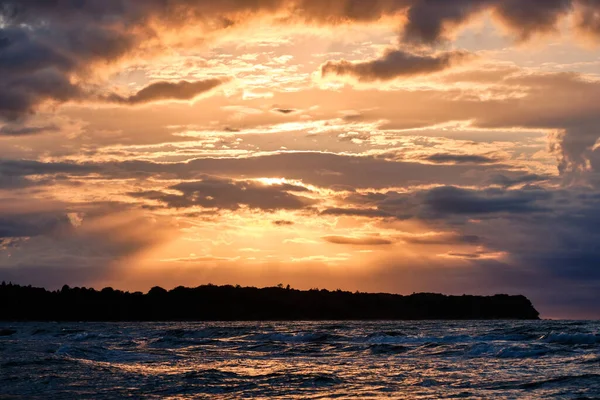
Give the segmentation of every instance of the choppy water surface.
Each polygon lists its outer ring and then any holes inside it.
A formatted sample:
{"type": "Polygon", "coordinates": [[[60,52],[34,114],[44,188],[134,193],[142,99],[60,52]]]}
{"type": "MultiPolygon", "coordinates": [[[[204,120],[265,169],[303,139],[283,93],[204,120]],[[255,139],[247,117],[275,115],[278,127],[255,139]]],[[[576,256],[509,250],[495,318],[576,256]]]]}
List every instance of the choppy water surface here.
{"type": "Polygon", "coordinates": [[[0,323],[0,398],[61,398],[94,399],[128,397],[185,399],[190,398],[230,399],[247,398],[544,398],[600,398],[600,323],[546,321],[524,322],[434,322],[178,323],[0,323]]]}

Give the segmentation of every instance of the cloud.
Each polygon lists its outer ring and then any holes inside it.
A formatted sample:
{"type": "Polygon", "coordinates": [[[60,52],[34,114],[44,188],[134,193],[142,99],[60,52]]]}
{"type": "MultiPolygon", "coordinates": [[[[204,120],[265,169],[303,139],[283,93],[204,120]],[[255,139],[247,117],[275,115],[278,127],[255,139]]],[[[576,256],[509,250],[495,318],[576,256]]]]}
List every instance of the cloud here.
{"type": "Polygon", "coordinates": [[[273,224],[277,226],[291,226],[295,224],[293,221],[283,220],[276,220],[278,221],[273,221],[273,224]]]}
{"type": "Polygon", "coordinates": [[[525,2],[517,0],[505,0],[499,2],[495,10],[496,14],[512,31],[516,33],[519,39],[524,40],[528,39],[534,33],[542,33],[555,30],[558,22],[560,18],[566,15],[571,11],[574,2],[571,0],[550,0],[525,2]]]}
{"type": "Polygon", "coordinates": [[[65,162],[52,162],[48,163],[29,160],[6,160],[0,159],[0,190],[7,189],[13,189],[47,185],[70,176],[81,176],[100,171],[102,169],[98,166],[78,164],[65,162]]]}
{"type": "Polygon", "coordinates": [[[502,83],[512,87],[522,85],[527,88],[527,97],[498,103],[496,109],[476,117],[476,125],[483,127],[520,127],[554,129],[555,133],[550,139],[552,148],[559,158],[559,171],[564,174],[584,171],[591,152],[600,135],[600,131],[597,127],[600,122],[596,104],[600,99],[600,82],[577,73],[543,73],[514,75],[504,79],[502,83]],[[555,96],[559,90],[561,96],[555,96]]]}
{"type": "Polygon", "coordinates": [[[195,82],[181,81],[176,83],[168,82],[156,82],[149,85],[139,91],[135,94],[128,97],[124,97],[116,94],[112,94],[106,97],[106,101],[130,105],[144,104],[164,100],[191,100],[202,94],[207,92],[223,84],[230,80],[225,78],[215,78],[195,82]]]}
{"type": "MultiPolygon", "coordinates": [[[[144,43],[161,36],[159,25],[176,27],[179,23],[174,15],[184,15],[186,10],[209,8],[206,1],[190,2],[186,0],[173,1],[168,8],[160,1],[152,0],[141,4],[118,0],[103,3],[95,1],[78,4],[68,3],[57,3],[49,7],[49,3],[34,1],[23,2],[7,0],[2,2],[0,12],[2,23],[0,30],[0,119],[14,120],[26,117],[47,102],[56,103],[97,99],[101,97],[98,91],[101,87],[91,72],[101,64],[105,68],[127,58],[143,53],[144,43]]],[[[188,99],[219,84],[210,80],[205,82],[170,84],[161,83],[149,86],[130,98],[120,98],[116,95],[110,96],[113,101],[137,104],[160,99],[188,99]]],[[[212,14],[214,19],[220,19],[217,9],[212,14]]]]}
{"type": "Polygon", "coordinates": [[[498,174],[492,176],[488,181],[489,184],[494,185],[498,185],[506,188],[510,188],[516,186],[524,184],[529,184],[543,182],[547,181],[551,179],[551,177],[546,175],[530,174],[514,177],[508,177],[504,175],[498,174]]]}
{"type": "Polygon", "coordinates": [[[369,156],[356,156],[314,152],[288,152],[257,157],[239,158],[199,158],[187,162],[166,164],[141,161],[127,161],[102,165],[116,177],[137,175],[158,176],[174,176],[180,179],[194,179],[203,174],[220,175],[238,178],[259,178],[283,176],[289,179],[301,181],[321,187],[351,187],[355,189],[362,188],[382,188],[404,186],[417,182],[424,185],[445,183],[451,185],[465,185],[484,180],[492,173],[502,173],[510,176],[515,174],[500,168],[495,170],[483,165],[436,165],[413,162],[390,161],[369,156]]]}
{"type": "Polygon", "coordinates": [[[31,160],[12,160],[0,159],[0,170],[3,175],[12,176],[21,176],[38,175],[64,173],[75,174],[87,174],[93,172],[97,172],[101,169],[99,165],[87,164],[81,164],[65,162],[42,162],[31,160]]]}
{"type": "Polygon", "coordinates": [[[368,246],[381,246],[394,244],[392,240],[376,237],[358,237],[336,236],[325,236],[321,238],[329,243],[336,244],[345,245],[368,246]]]}
{"type": "Polygon", "coordinates": [[[509,215],[545,213],[550,211],[550,203],[553,198],[553,192],[541,188],[531,187],[515,190],[490,188],[482,189],[469,189],[452,186],[440,186],[431,189],[417,190],[410,192],[399,192],[391,191],[373,194],[369,193],[354,194],[346,197],[343,201],[348,208],[333,208],[324,210],[321,214],[330,215],[357,216],[375,218],[388,218],[393,217],[400,220],[408,220],[413,219],[430,222],[437,220],[444,220],[461,223],[470,218],[497,218],[509,215]],[[355,205],[370,206],[370,208],[356,208],[355,205]]]}
{"type": "Polygon", "coordinates": [[[444,234],[409,236],[403,236],[402,241],[406,243],[420,245],[431,245],[472,244],[477,244],[481,243],[481,238],[476,235],[464,235],[453,233],[444,233],[444,234]]]}
{"type": "Polygon", "coordinates": [[[11,77],[4,78],[0,78],[0,117],[9,120],[15,120],[27,114],[34,112],[37,107],[42,103],[49,100],[56,102],[64,102],[80,98],[83,96],[81,88],[71,83],[68,78],[59,72],[52,70],[42,70],[29,74],[15,74],[11,77]],[[6,80],[12,78],[9,82],[6,80]]]}
{"type": "Polygon", "coordinates": [[[185,182],[169,187],[169,189],[179,191],[181,195],[165,193],[158,191],[131,193],[132,196],[156,200],[166,203],[169,207],[182,208],[197,206],[222,209],[236,210],[243,206],[253,209],[259,209],[267,211],[274,211],[279,209],[296,210],[307,208],[314,204],[315,200],[294,193],[309,192],[305,187],[288,184],[277,184],[269,185],[253,181],[236,181],[228,179],[213,177],[206,177],[199,181],[185,182]]]}
{"type": "Polygon", "coordinates": [[[321,66],[321,72],[322,76],[334,75],[341,76],[349,75],[362,82],[383,81],[390,80],[402,77],[407,77],[430,74],[442,71],[449,68],[454,65],[463,61],[469,57],[468,53],[460,51],[455,51],[431,55],[416,54],[400,50],[388,50],[382,57],[374,60],[363,62],[350,62],[345,60],[337,61],[329,61],[321,66]]]}
{"type": "Polygon", "coordinates": [[[372,218],[384,218],[394,216],[387,212],[377,209],[346,208],[328,208],[321,213],[322,215],[341,216],[367,217],[372,218]]]}
{"type": "Polygon", "coordinates": [[[61,176],[80,176],[100,171],[99,166],[78,164],[65,162],[41,162],[30,160],[6,160],[0,159],[0,190],[13,188],[47,184],[51,182],[53,177],[57,179],[61,176]],[[35,180],[31,179],[34,176],[39,178],[35,180]]]}
{"type": "Polygon", "coordinates": [[[296,113],[299,111],[294,109],[288,108],[274,108],[272,111],[276,113],[278,113],[286,115],[296,113]]]}
{"type": "Polygon", "coordinates": [[[407,23],[404,28],[403,39],[409,42],[418,42],[433,43],[439,41],[447,35],[447,29],[461,24],[474,14],[494,5],[498,1],[492,0],[456,0],[451,2],[447,2],[432,0],[421,0],[419,1],[414,1],[407,14],[407,23]]]}
{"type": "MultiPolygon", "coordinates": [[[[524,291],[547,303],[557,297],[574,309],[598,309],[598,228],[600,153],[598,146],[600,87],[597,81],[584,75],[539,73],[512,68],[463,72],[446,81],[447,75],[432,77],[432,85],[447,84],[442,91],[430,87],[390,91],[364,90],[358,95],[344,88],[335,91],[310,89],[285,93],[274,92],[272,102],[260,109],[274,111],[240,121],[227,120],[226,111],[206,111],[208,121],[241,126],[252,134],[252,125],[266,127],[265,118],[303,122],[334,115],[349,124],[372,124],[372,128],[333,144],[316,134],[313,152],[264,155],[281,143],[251,142],[262,155],[250,158],[209,158],[207,148],[201,159],[179,162],[199,155],[171,144],[158,162],[137,161],[76,164],[72,163],[0,160],[0,188],[3,196],[15,196],[0,216],[0,247],[11,253],[13,269],[1,273],[27,283],[99,280],[116,272],[107,265],[155,246],[153,235],[162,236],[163,229],[145,218],[130,218],[124,214],[84,217],[82,228],[74,225],[68,214],[80,206],[14,211],[25,200],[21,189],[48,184],[59,177],[95,180],[111,181],[110,190],[130,191],[130,184],[143,189],[133,195],[171,207],[204,207],[225,209],[288,210],[285,217],[297,222],[294,231],[306,228],[300,216],[321,209],[324,221],[346,216],[363,218],[339,218],[336,222],[389,227],[417,225],[428,231],[451,231],[446,235],[393,237],[407,246],[430,246],[421,250],[436,250],[435,246],[457,246],[447,254],[462,258],[436,260],[437,254],[425,254],[423,263],[437,266],[431,274],[414,273],[428,290],[428,278],[438,279],[440,288],[524,291]],[[533,131],[554,131],[551,140],[563,176],[571,172],[586,174],[587,186],[559,189],[557,177],[526,171],[548,171],[547,159],[526,159],[539,144],[530,142],[499,166],[491,155],[455,154],[440,144],[426,143],[438,152],[424,158],[429,164],[381,159],[366,152],[393,141],[405,148],[405,136],[438,134],[437,125],[451,121],[470,121],[469,130],[443,133],[473,137],[486,130],[478,142],[502,136],[515,143],[533,131]],[[266,185],[251,178],[283,177],[339,191],[320,204],[305,187],[292,185],[266,185]],[[364,140],[362,156],[353,156],[352,138],[364,140]],[[424,128],[410,133],[385,129],[424,128]],[[89,272],[65,266],[94,266],[89,272]],[[507,254],[500,260],[485,259],[492,254],[507,254]],[[344,145],[344,154],[330,154],[344,145]],[[340,114],[340,104],[352,113],[340,114]],[[210,178],[207,174],[229,178],[210,178]]],[[[194,30],[202,39],[217,36],[206,25],[233,31],[237,25],[265,13],[282,16],[279,23],[333,24],[378,21],[380,17],[398,14],[397,25],[405,42],[433,45],[447,39],[478,13],[488,12],[520,40],[555,30],[562,18],[571,15],[577,30],[596,41],[600,36],[597,1],[584,0],[560,1],[474,0],[289,1],[259,0],[220,2],[197,0],[154,0],[136,2],[121,0],[73,2],[4,0],[0,33],[0,118],[19,121],[0,127],[0,134],[33,143],[37,138],[22,137],[53,129],[50,123],[18,124],[45,104],[89,100],[108,92],[102,77],[121,62],[157,56],[170,44],[166,32],[178,37],[181,29],[194,30]]],[[[129,121],[120,114],[111,123],[124,134],[111,138],[95,125],[88,132],[97,142],[77,137],[38,154],[45,159],[107,155],[103,159],[117,159],[101,145],[116,142],[137,159],[145,150],[131,150],[142,135],[144,144],[155,144],[166,137],[144,129],[159,119],[143,118],[152,112],[139,109],[129,121]]],[[[333,67],[347,64],[350,77],[375,81],[407,76],[416,71],[448,72],[448,66],[436,58],[453,52],[435,53],[429,46],[413,47],[400,43],[405,52],[390,50],[382,59],[363,62],[331,61],[333,67]]],[[[114,101],[124,106],[152,101],[190,99],[203,92],[200,81],[181,83],[158,82],[130,95],[116,96],[114,101]]],[[[391,275],[379,276],[371,288],[417,289],[419,282],[412,282],[416,288],[395,286],[391,275]]],[[[186,111],[185,119],[201,126],[204,122],[198,113],[186,111]]],[[[337,236],[339,242],[377,238],[358,236],[337,236]]],[[[110,114],[101,108],[88,112],[99,120],[110,114]]],[[[256,107],[257,101],[243,100],[247,108],[256,107]]],[[[405,264],[393,270],[400,277],[405,264]]],[[[165,271],[162,280],[175,276],[165,271]]],[[[17,139],[3,139],[12,145],[17,139]]]]}
{"type": "Polygon", "coordinates": [[[576,13],[575,17],[576,25],[580,32],[589,37],[596,42],[600,37],[600,16],[599,18],[600,4],[595,0],[578,0],[575,4],[576,13]]]}
{"type": "MultiPolygon", "coordinates": [[[[477,290],[504,291],[527,294],[548,316],[566,316],[569,310],[583,317],[597,316],[600,299],[597,288],[600,281],[600,270],[596,267],[600,254],[598,247],[600,216],[597,211],[600,199],[596,191],[588,187],[570,187],[569,189],[549,188],[547,194],[535,193],[536,190],[502,190],[455,191],[446,189],[432,197],[428,191],[414,194],[395,203],[399,214],[409,208],[414,218],[433,231],[450,231],[454,232],[435,235],[400,235],[400,241],[416,245],[451,246],[449,251],[428,260],[425,267],[413,272],[419,281],[438,282],[442,291],[450,291],[453,286],[460,290],[476,286],[477,290]],[[463,264],[454,266],[448,257],[463,264]],[[415,208],[411,205],[416,199],[421,205],[415,208]],[[456,215],[467,217],[457,220],[456,215]],[[469,246],[456,249],[457,245],[469,246]],[[537,212],[540,207],[547,211],[537,212]]],[[[391,260],[388,279],[411,275],[395,260],[391,260]]],[[[416,288],[420,282],[414,282],[416,288]]]]}
{"type": "Polygon", "coordinates": [[[485,156],[479,155],[456,154],[442,153],[438,153],[423,157],[423,159],[434,163],[446,164],[447,163],[452,163],[460,164],[464,163],[473,164],[489,164],[497,162],[498,160],[485,156]]]}
{"type": "MultiPolygon", "coordinates": [[[[476,89],[472,92],[450,86],[444,90],[426,89],[383,91],[376,87],[359,91],[361,95],[360,105],[366,108],[372,104],[377,103],[379,109],[361,113],[362,123],[378,124],[379,134],[385,134],[384,130],[399,130],[421,128],[418,132],[436,131],[436,125],[462,120],[470,129],[465,132],[454,131],[451,136],[465,135],[468,139],[503,136],[502,141],[515,141],[517,135],[507,133],[517,130],[529,135],[534,131],[550,135],[551,149],[559,160],[558,167],[563,176],[584,172],[588,169],[594,147],[600,137],[600,116],[597,105],[600,101],[600,82],[592,76],[570,72],[533,72],[508,68],[491,70],[473,70],[465,71],[459,79],[484,87],[489,98],[482,99],[480,90],[476,89]],[[477,129],[487,130],[484,135],[475,136],[477,129]],[[499,133],[505,128],[506,134],[499,133]],[[400,103],[403,107],[394,107],[400,103]]],[[[342,103],[356,93],[349,89],[341,89],[336,92],[321,91],[310,93],[319,99],[322,109],[342,103]]],[[[277,101],[295,103],[300,108],[308,108],[309,104],[303,103],[301,98],[289,96],[278,96],[277,101]]]]}
{"type": "MultiPolygon", "coordinates": [[[[249,179],[281,176],[321,187],[331,188],[335,190],[351,191],[362,188],[385,188],[393,186],[408,186],[418,182],[425,185],[429,184],[470,185],[488,181],[493,174],[500,174],[514,178],[523,174],[504,169],[500,164],[497,169],[486,165],[440,165],[388,160],[369,156],[357,156],[312,152],[286,152],[246,158],[200,158],[184,162],[160,163],[145,161],[131,161],[96,163],[43,162],[22,160],[0,160],[0,176],[25,177],[36,175],[51,177],[61,173],[67,176],[84,176],[96,173],[112,179],[124,179],[146,177],[157,179],[179,179],[189,181],[204,179],[205,175],[226,176],[245,181],[249,179]]],[[[308,191],[305,187],[290,185],[267,185],[264,187],[293,192],[308,191]]],[[[156,193],[151,196],[165,197],[165,193],[156,193]]],[[[248,181],[254,185],[262,186],[260,182],[248,181]]],[[[172,201],[178,201],[179,195],[173,195],[172,201]]]]}
{"type": "Polygon", "coordinates": [[[56,125],[36,126],[10,125],[5,125],[0,128],[0,135],[9,136],[20,136],[31,135],[50,132],[56,132],[60,131],[60,127],[56,125]]]}
{"type": "Polygon", "coordinates": [[[90,285],[112,277],[124,267],[116,267],[117,263],[124,260],[131,262],[131,258],[171,240],[175,234],[172,225],[157,217],[150,217],[127,207],[116,205],[110,206],[88,204],[79,211],[72,206],[37,201],[26,206],[31,209],[39,208],[40,211],[29,211],[7,212],[0,203],[0,239],[12,239],[14,244],[5,249],[0,249],[9,253],[9,257],[4,257],[0,273],[0,280],[47,286],[60,286],[65,283],[90,285]],[[27,240],[13,241],[20,238],[27,240]]]}
{"type": "Polygon", "coordinates": [[[85,69],[86,65],[94,59],[96,55],[110,57],[114,55],[108,48],[122,48],[130,40],[124,35],[110,36],[111,30],[95,30],[94,24],[90,24],[89,29],[73,24],[73,31],[67,31],[63,28],[52,26],[52,20],[48,19],[45,24],[35,23],[47,17],[42,13],[33,13],[23,20],[21,10],[28,7],[22,4],[20,8],[11,2],[4,2],[1,15],[8,26],[0,28],[0,118],[11,120],[15,120],[33,112],[44,102],[49,101],[60,103],[85,97],[85,91],[83,87],[73,82],[72,77],[75,72],[85,69]],[[29,24],[30,28],[25,29],[22,24],[29,24]],[[105,54],[99,53],[106,50],[105,54]]]}
{"type": "Polygon", "coordinates": [[[588,188],[572,188],[568,190],[556,190],[553,196],[552,211],[543,215],[520,213],[509,215],[502,219],[492,219],[483,221],[479,224],[466,225],[461,228],[464,233],[477,234],[486,238],[485,243],[489,251],[504,252],[509,255],[503,274],[508,276],[501,278],[507,284],[519,282],[514,276],[514,270],[519,270],[523,273],[529,275],[526,281],[522,281],[522,285],[529,286],[528,291],[540,298],[539,302],[547,306],[596,313],[600,302],[597,288],[600,281],[600,272],[596,265],[600,255],[597,244],[600,239],[597,227],[600,220],[597,210],[599,199],[597,195],[590,195],[588,188]]]}
{"type": "Polygon", "coordinates": [[[60,231],[69,230],[72,226],[71,221],[66,212],[46,212],[6,213],[0,213],[0,238],[22,238],[33,237],[55,233],[60,231]]]}
{"type": "Polygon", "coordinates": [[[468,215],[489,214],[506,212],[511,213],[528,213],[545,211],[545,208],[536,204],[537,200],[550,198],[551,193],[541,190],[506,191],[490,189],[481,191],[471,190],[448,186],[433,189],[424,193],[423,198],[425,207],[431,212],[436,215],[446,215],[451,214],[468,215]]]}
{"type": "Polygon", "coordinates": [[[169,259],[161,260],[163,262],[188,263],[197,263],[225,261],[238,261],[241,257],[217,257],[209,255],[207,256],[192,256],[184,258],[169,259]]]}
{"type": "MultiPolygon", "coordinates": [[[[578,29],[598,39],[599,25],[596,16],[600,5],[592,0],[560,0],[532,1],[525,4],[517,0],[456,0],[449,2],[434,0],[383,0],[365,3],[352,0],[246,0],[215,3],[207,0],[174,0],[167,3],[161,0],[134,2],[123,0],[74,2],[58,2],[3,0],[0,9],[0,118],[12,120],[22,118],[36,111],[42,104],[84,100],[98,95],[94,90],[103,83],[93,79],[95,68],[115,65],[122,60],[153,56],[168,46],[168,34],[195,31],[201,37],[238,26],[265,15],[280,16],[277,23],[293,23],[300,22],[333,25],[379,21],[383,17],[396,17],[400,26],[405,22],[402,38],[404,42],[435,43],[447,37],[449,33],[482,11],[491,11],[523,40],[536,32],[550,32],[561,18],[576,13],[578,29]]],[[[433,56],[421,56],[397,50],[388,52],[382,59],[364,63],[332,62],[325,67],[326,73],[349,74],[364,80],[380,80],[440,71],[462,58],[461,53],[451,52],[433,56]]],[[[154,87],[150,90],[122,101],[138,103],[163,97],[162,90],[169,92],[166,98],[191,95],[186,90],[154,87]]]]}
{"type": "MultiPolygon", "coordinates": [[[[560,19],[570,14],[575,6],[587,6],[591,8],[587,11],[597,11],[599,5],[591,0],[554,0],[525,2],[517,0],[455,0],[451,2],[443,2],[435,0],[417,0],[412,3],[407,14],[408,21],[404,29],[403,38],[407,42],[434,43],[446,39],[453,30],[465,23],[474,16],[485,11],[492,11],[520,40],[524,40],[536,33],[544,33],[555,30],[560,19]]],[[[583,25],[590,26],[589,22],[583,25]]]]}

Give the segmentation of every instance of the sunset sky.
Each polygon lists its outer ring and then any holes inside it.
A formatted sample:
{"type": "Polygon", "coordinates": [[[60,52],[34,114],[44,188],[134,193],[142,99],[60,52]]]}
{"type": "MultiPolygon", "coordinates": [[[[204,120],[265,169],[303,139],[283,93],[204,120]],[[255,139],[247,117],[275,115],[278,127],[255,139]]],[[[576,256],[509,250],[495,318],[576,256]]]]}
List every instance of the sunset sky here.
{"type": "Polygon", "coordinates": [[[284,283],[300,289],[321,288],[409,294],[422,291],[452,294],[525,294],[545,317],[600,319],[600,0],[0,0],[0,280],[55,289],[65,285],[147,291],[151,286],[195,286],[206,283],[269,286],[284,283]]]}

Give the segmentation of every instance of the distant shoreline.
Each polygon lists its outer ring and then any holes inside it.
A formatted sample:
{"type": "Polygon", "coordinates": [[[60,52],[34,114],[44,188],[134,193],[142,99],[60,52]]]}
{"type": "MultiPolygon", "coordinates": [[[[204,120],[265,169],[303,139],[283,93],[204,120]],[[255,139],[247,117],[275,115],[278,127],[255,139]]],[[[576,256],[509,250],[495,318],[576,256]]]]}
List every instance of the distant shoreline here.
{"type": "Polygon", "coordinates": [[[205,321],[239,322],[344,321],[453,320],[539,320],[539,313],[525,296],[518,295],[472,296],[448,296],[440,294],[422,293],[405,296],[394,294],[319,290],[315,289],[303,291],[281,286],[258,289],[249,287],[205,285],[194,288],[179,287],[169,291],[156,286],[146,294],[139,292],[132,293],[106,288],[99,291],[86,288],[71,288],[65,285],[60,291],[49,291],[45,289],[3,283],[0,287],[0,321],[134,322],[205,321]]]}

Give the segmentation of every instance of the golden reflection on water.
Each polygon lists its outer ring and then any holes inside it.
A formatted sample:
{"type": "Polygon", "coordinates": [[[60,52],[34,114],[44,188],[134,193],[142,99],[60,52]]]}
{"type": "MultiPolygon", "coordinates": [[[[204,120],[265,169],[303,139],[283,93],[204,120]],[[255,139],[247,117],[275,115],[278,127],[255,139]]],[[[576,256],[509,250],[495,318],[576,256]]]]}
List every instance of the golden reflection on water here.
{"type": "Polygon", "coordinates": [[[559,398],[566,393],[578,393],[583,398],[598,398],[598,323],[554,321],[518,322],[514,321],[470,322],[466,321],[378,322],[290,322],[206,323],[50,324],[28,328],[16,327],[17,337],[0,338],[1,373],[0,399],[5,389],[39,399],[41,393],[52,398],[73,398],[75,394],[90,398],[143,397],[150,393],[156,398],[187,399],[238,399],[242,398],[317,399],[342,398],[378,399],[501,398],[559,398]]]}

